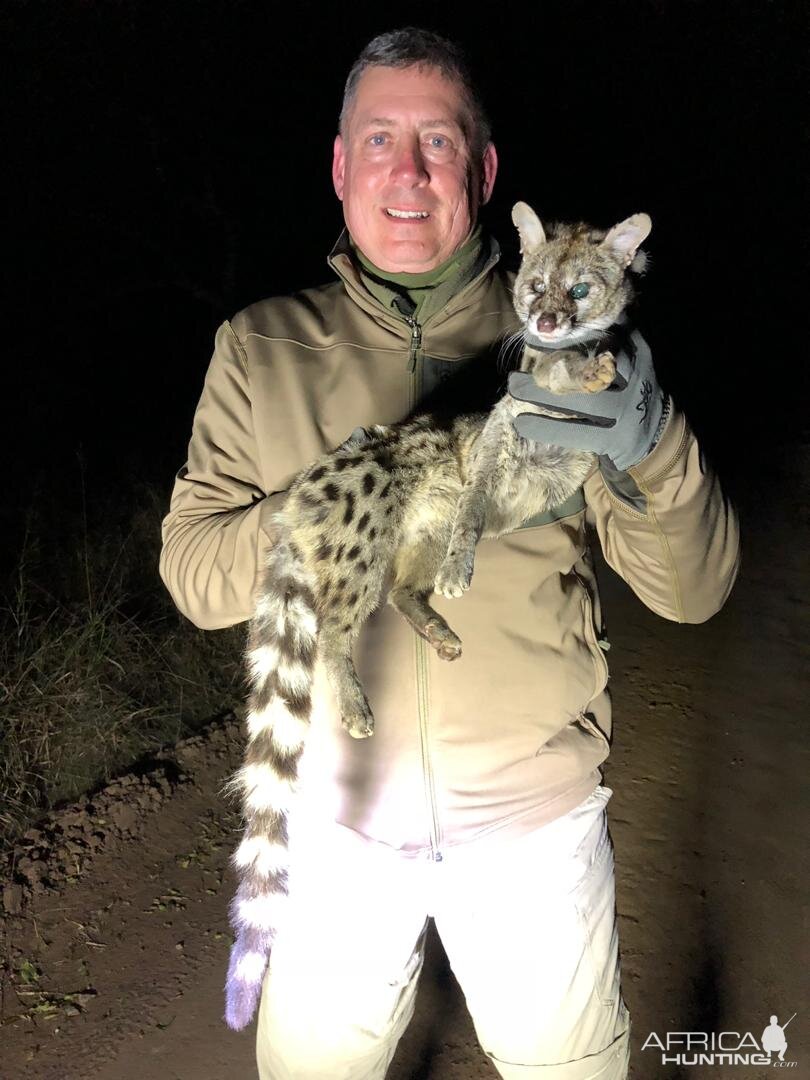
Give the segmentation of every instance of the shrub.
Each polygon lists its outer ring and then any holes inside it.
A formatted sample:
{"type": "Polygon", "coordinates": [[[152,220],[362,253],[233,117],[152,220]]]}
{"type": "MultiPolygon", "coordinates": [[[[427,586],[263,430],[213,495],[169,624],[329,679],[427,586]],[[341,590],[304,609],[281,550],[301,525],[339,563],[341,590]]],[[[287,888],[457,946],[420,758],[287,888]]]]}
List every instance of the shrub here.
{"type": "Polygon", "coordinates": [[[7,844],[41,812],[102,784],[145,754],[189,734],[212,717],[231,708],[242,698],[241,673],[242,629],[200,632],[176,611],[157,574],[163,494],[141,486],[117,507],[99,505],[91,522],[84,506],[72,519],[40,501],[30,512],[20,555],[0,606],[0,784],[5,795],[0,808],[0,842],[7,844]]]}

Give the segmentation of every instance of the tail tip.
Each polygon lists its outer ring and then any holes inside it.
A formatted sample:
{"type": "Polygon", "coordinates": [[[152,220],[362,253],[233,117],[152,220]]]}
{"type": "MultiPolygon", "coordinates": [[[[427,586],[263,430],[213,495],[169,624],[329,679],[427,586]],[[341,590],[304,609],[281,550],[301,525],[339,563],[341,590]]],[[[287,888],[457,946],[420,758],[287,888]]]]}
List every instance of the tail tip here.
{"type": "Polygon", "coordinates": [[[267,950],[247,948],[244,942],[239,938],[232,948],[225,988],[226,1004],[224,1019],[228,1027],[239,1032],[252,1021],[261,993],[268,959],[267,950]]]}
{"type": "Polygon", "coordinates": [[[237,986],[228,985],[226,995],[226,1006],[224,1018],[227,1025],[231,1030],[240,1031],[247,1027],[253,1018],[260,994],[261,986],[246,986],[242,984],[237,986]]]}

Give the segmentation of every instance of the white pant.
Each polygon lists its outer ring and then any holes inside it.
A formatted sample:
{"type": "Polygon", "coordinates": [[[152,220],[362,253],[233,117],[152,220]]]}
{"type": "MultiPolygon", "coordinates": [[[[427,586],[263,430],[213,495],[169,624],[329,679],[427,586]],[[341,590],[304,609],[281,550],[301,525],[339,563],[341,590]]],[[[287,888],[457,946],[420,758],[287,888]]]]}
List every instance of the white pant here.
{"type": "Polygon", "coordinates": [[[601,786],[572,812],[518,839],[489,838],[446,850],[442,862],[409,857],[338,827],[293,843],[288,916],[279,932],[264,985],[257,1030],[257,1060],[261,1080],[381,1080],[413,1012],[427,920],[432,914],[454,973],[463,990],[482,1047],[505,1080],[625,1080],[629,1054],[629,1017],[620,993],[612,850],[604,810],[612,791],[601,786]]]}

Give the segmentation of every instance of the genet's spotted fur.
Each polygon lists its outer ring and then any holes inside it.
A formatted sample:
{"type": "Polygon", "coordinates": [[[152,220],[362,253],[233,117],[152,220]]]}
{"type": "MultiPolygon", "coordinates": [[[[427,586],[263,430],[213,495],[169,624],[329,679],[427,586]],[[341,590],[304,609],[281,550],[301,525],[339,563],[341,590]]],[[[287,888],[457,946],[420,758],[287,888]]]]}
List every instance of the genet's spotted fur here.
{"type": "MultiPolygon", "coordinates": [[[[318,658],[325,666],[347,733],[357,738],[373,735],[374,718],[352,662],[352,647],[365,620],[385,597],[444,660],[460,657],[462,642],[429,602],[433,591],[457,597],[470,585],[476,543],[483,536],[497,536],[519,527],[527,518],[565,501],[579,488],[595,464],[592,454],[526,441],[517,436],[511,421],[519,413],[542,411],[506,395],[489,414],[462,415],[442,425],[430,414],[390,427],[375,427],[361,446],[346,445],[305,469],[292,483],[283,511],[272,520],[275,536],[249,637],[247,660],[252,688],[248,713],[248,742],[244,763],[231,785],[241,796],[247,828],[232,861],[241,880],[230,911],[236,937],[228,971],[226,1021],[237,1030],[247,1025],[255,1009],[287,884],[287,824],[309,720],[313,666],[318,658]]],[[[583,226],[559,226],[547,237],[533,210],[520,202],[512,213],[522,239],[523,262],[515,284],[515,307],[524,325],[525,342],[520,367],[552,392],[599,391],[611,383],[616,371],[605,333],[622,315],[633,293],[628,269],[649,229],[649,219],[639,214],[606,233],[583,226]]]]}

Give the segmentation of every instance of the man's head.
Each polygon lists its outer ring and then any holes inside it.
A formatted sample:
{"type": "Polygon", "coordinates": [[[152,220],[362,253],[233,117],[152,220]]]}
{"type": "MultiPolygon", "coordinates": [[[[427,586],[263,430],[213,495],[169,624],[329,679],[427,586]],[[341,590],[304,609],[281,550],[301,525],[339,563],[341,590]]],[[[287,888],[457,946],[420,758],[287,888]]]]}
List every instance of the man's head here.
{"type": "Polygon", "coordinates": [[[334,151],[333,181],[351,237],[368,258],[383,270],[420,273],[440,265],[462,246],[475,224],[479,206],[489,200],[498,167],[488,123],[459,48],[430,32],[408,28],[375,38],[363,51],[349,74],[334,151]]]}

